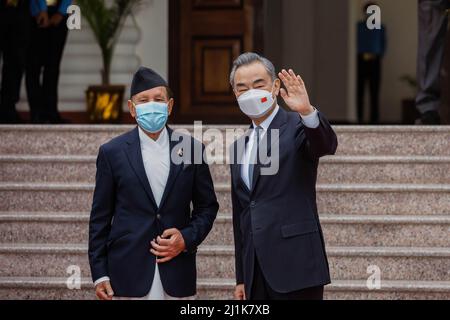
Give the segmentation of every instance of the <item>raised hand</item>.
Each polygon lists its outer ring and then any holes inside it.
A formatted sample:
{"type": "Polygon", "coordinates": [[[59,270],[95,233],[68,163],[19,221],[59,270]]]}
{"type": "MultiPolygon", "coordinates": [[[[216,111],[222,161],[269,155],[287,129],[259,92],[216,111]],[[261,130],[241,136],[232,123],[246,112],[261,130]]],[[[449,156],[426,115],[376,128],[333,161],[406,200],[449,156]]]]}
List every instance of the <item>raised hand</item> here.
{"type": "Polygon", "coordinates": [[[311,106],[309,98],[304,82],[300,76],[301,75],[296,75],[294,71],[290,68],[289,72],[283,69],[279,74],[279,77],[283,83],[286,89],[282,88],[280,92],[282,97],[286,103],[286,104],[291,110],[299,113],[303,116],[306,116],[314,112],[314,108],[311,106]]]}

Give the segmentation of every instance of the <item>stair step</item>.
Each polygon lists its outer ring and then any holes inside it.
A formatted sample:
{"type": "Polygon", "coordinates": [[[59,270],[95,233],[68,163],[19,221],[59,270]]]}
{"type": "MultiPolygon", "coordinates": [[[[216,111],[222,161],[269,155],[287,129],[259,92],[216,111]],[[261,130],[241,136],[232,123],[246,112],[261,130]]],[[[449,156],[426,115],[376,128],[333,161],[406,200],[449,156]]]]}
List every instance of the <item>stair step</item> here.
{"type": "MultiPolygon", "coordinates": [[[[414,299],[420,300],[431,299],[437,299],[446,300],[450,298],[450,282],[422,281],[383,281],[382,286],[380,290],[369,290],[365,281],[344,281],[335,281],[325,289],[325,298],[333,300],[336,299],[365,299],[382,300],[403,299],[407,300],[414,299]]],[[[95,296],[92,283],[89,278],[81,280],[81,290],[69,290],[67,287],[66,278],[20,278],[13,277],[9,278],[0,278],[0,299],[9,300],[9,299],[60,300],[95,299],[95,296]]],[[[198,279],[198,299],[211,300],[209,299],[232,300],[235,281],[230,279],[198,279]]]]}
{"type": "Polygon", "coordinates": [[[347,281],[335,281],[328,289],[326,293],[326,298],[330,300],[448,300],[450,297],[450,282],[418,281],[382,281],[380,290],[368,290],[366,281],[347,281]]]}
{"type": "MultiPolygon", "coordinates": [[[[447,300],[450,296],[450,282],[420,281],[382,281],[382,286],[380,290],[368,290],[366,281],[356,280],[337,280],[325,287],[325,299],[330,300],[429,300],[433,299],[442,300],[447,300]]],[[[199,294],[201,298],[206,290],[205,295],[210,299],[231,299],[235,282],[233,279],[207,279],[199,283],[199,294]]]]}
{"type": "MultiPolygon", "coordinates": [[[[382,213],[386,215],[398,214],[403,215],[450,215],[450,185],[438,184],[419,185],[403,184],[323,184],[317,186],[318,195],[317,200],[319,212],[324,212],[336,214],[374,215],[382,213]]],[[[94,188],[93,184],[9,183],[0,183],[0,211],[58,211],[67,212],[90,211],[92,203],[92,197],[94,188]]],[[[216,184],[216,190],[221,212],[232,212],[230,189],[229,184],[216,184]]]]}
{"type": "MultiPolygon", "coordinates": [[[[417,126],[412,127],[404,126],[384,126],[368,127],[336,126],[335,129],[338,135],[339,143],[338,154],[347,156],[362,155],[370,156],[377,155],[400,156],[450,156],[450,127],[444,126],[421,127],[417,126]]],[[[0,126],[0,148],[2,154],[78,155],[96,155],[100,145],[119,135],[132,129],[134,126],[78,126],[74,125],[52,126],[34,126],[26,125],[16,126],[0,126]]],[[[225,129],[235,129],[246,130],[249,126],[204,126],[203,129],[218,129],[225,133],[225,129]]],[[[193,131],[193,126],[173,126],[174,129],[184,128],[193,131]]],[[[123,66],[127,67],[130,63],[123,66]]]]}
{"type": "MultiPolygon", "coordinates": [[[[374,183],[381,184],[391,183],[402,184],[410,183],[419,184],[426,184],[432,182],[436,184],[450,184],[450,157],[424,157],[420,156],[410,157],[387,157],[381,156],[361,157],[337,156],[322,159],[319,169],[318,178],[318,184],[374,183]]],[[[11,183],[94,183],[96,170],[96,156],[58,156],[0,155],[0,181],[11,183]]],[[[229,164],[213,164],[210,167],[214,182],[218,184],[230,183],[229,164]]]]}
{"type": "Polygon", "coordinates": [[[114,137],[132,129],[132,126],[92,126],[86,125],[72,126],[56,125],[51,127],[44,125],[29,126],[25,125],[3,126],[0,126],[0,149],[2,154],[49,155],[96,155],[100,145],[106,143],[114,137]],[[27,138],[21,135],[27,132],[27,138]]]}
{"type": "MultiPolygon", "coordinates": [[[[421,246],[446,246],[450,245],[450,237],[448,237],[450,229],[450,220],[448,216],[381,216],[325,215],[322,214],[320,218],[326,243],[330,246],[421,246]]],[[[222,244],[233,244],[232,218],[227,216],[217,218],[215,226],[204,243],[211,245],[222,244]]]]}
{"type": "Polygon", "coordinates": [[[399,156],[395,157],[391,156],[335,156],[322,158],[320,164],[318,174],[318,184],[362,184],[366,183],[377,184],[385,184],[389,183],[400,184],[448,184],[450,180],[450,157],[410,156],[399,156]]]}
{"type": "MultiPolygon", "coordinates": [[[[450,237],[448,236],[450,229],[450,216],[398,216],[380,215],[376,216],[334,215],[329,215],[321,214],[320,218],[325,240],[328,246],[412,246],[423,247],[436,246],[443,247],[450,246],[450,237]]],[[[214,227],[204,244],[213,245],[229,245],[233,244],[233,230],[231,217],[227,216],[220,216],[217,219],[214,227]]]]}
{"type": "MultiPolygon", "coordinates": [[[[448,236],[450,229],[450,216],[387,216],[321,215],[321,221],[326,242],[330,246],[407,246],[428,247],[432,246],[445,247],[450,246],[450,240],[448,236]]],[[[29,214],[1,213],[0,218],[0,243],[84,243],[88,241],[88,224],[89,216],[85,214],[29,214]]],[[[205,245],[233,245],[233,230],[231,217],[226,215],[219,215],[210,234],[205,241],[205,245]]]]}
{"type": "MultiPolygon", "coordinates": [[[[409,280],[446,281],[450,280],[450,248],[388,247],[328,247],[327,251],[329,259],[332,279],[351,280],[359,280],[368,278],[367,270],[368,266],[379,266],[383,280],[409,280]]],[[[64,277],[67,273],[67,268],[74,265],[80,267],[82,276],[89,278],[90,272],[87,254],[87,244],[0,244],[0,277],[24,276],[37,277],[64,277]]],[[[234,268],[234,246],[202,246],[199,250],[197,258],[197,269],[199,278],[231,278],[235,277],[234,268]]]]}
{"type": "MultiPolygon", "coordinates": [[[[90,184],[95,183],[96,167],[96,156],[20,156],[0,156],[0,181],[11,183],[33,183],[38,184],[46,183],[67,184],[71,183],[86,184],[90,184]]],[[[230,180],[229,165],[211,165],[210,168],[215,183],[220,184],[228,184],[230,180]]]]}

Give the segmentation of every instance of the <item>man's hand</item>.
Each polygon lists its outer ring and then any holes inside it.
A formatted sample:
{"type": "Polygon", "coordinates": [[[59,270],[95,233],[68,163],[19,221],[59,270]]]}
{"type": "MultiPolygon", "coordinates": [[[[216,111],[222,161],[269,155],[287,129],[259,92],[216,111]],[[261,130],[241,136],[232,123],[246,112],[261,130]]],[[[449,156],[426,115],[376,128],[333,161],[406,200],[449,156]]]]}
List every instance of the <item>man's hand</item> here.
{"type": "Polygon", "coordinates": [[[49,19],[47,11],[41,11],[36,17],[36,21],[39,27],[42,28],[47,28],[49,25],[49,19]]]}
{"type": "Polygon", "coordinates": [[[278,74],[283,83],[286,88],[287,89],[281,88],[281,95],[284,100],[289,108],[293,111],[300,113],[301,116],[307,116],[314,112],[314,108],[311,106],[308,94],[304,83],[300,75],[296,75],[292,69],[288,71],[284,70],[278,74]]]}
{"type": "Polygon", "coordinates": [[[241,284],[236,286],[234,296],[235,296],[235,300],[246,300],[245,288],[244,284],[241,284]]]}
{"type": "Polygon", "coordinates": [[[97,298],[101,300],[112,300],[114,293],[110,284],[110,281],[105,281],[100,283],[95,287],[96,293],[97,298]]]}
{"type": "Polygon", "coordinates": [[[62,14],[58,13],[56,13],[51,17],[49,21],[49,25],[55,27],[59,26],[63,19],[64,18],[62,14]]]}
{"type": "Polygon", "coordinates": [[[171,260],[176,257],[186,249],[185,242],[181,233],[178,229],[171,229],[164,231],[164,233],[155,240],[151,242],[152,247],[153,248],[149,251],[157,257],[157,263],[165,263],[171,260]]]}

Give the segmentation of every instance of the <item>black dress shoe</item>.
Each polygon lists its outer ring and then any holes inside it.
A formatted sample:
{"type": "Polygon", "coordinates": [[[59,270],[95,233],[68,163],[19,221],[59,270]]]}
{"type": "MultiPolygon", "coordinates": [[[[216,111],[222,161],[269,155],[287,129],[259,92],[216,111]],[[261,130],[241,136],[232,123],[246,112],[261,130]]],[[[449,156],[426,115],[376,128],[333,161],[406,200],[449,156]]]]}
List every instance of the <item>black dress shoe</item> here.
{"type": "Polygon", "coordinates": [[[52,124],[70,124],[71,122],[70,120],[60,117],[58,119],[54,120],[51,121],[52,124]]]}
{"type": "Polygon", "coordinates": [[[440,125],[441,123],[441,119],[438,111],[429,111],[421,115],[420,123],[423,125],[440,125]]]}
{"type": "Polygon", "coordinates": [[[13,114],[1,115],[0,118],[0,124],[23,124],[24,122],[18,114],[19,113],[11,113],[13,114]]]}
{"type": "Polygon", "coordinates": [[[52,124],[69,124],[71,123],[68,119],[62,118],[58,113],[57,115],[51,116],[49,119],[49,123],[52,124]]]}
{"type": "Polygon", "coordinates": [[[39,116],[32,116],[30,120],[31,124],[39,125],[41,124],[45,124],[47,123],[46,120],[39,116]]]}

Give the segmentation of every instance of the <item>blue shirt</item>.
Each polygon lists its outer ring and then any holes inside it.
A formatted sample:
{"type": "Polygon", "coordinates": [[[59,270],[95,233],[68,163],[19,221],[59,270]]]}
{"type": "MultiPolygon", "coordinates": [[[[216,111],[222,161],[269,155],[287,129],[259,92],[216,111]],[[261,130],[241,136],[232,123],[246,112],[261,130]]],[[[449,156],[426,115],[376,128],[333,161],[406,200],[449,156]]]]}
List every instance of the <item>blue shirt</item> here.
{"type": "Polygon", "coordinates": [[[384,25],[379,29],[370,30],[367,26],[365,21],[358,23],[358,54],[371,53],[376,55],[383,56],[386,50],[386,33],[384,25]]]}
{"type": "MultiPolygon", "coordinates": [[[[31,15],[33,16],[37,16],[40,12],[45,11],[47,11],[47,7],[46,0],[30,0],[30,5],[31,15]]],[[[67,14],[67,8],[72,4],[72,0],[61,0],[58,8],[58,12],[64,16],[68,15],[67,14]]]]}

